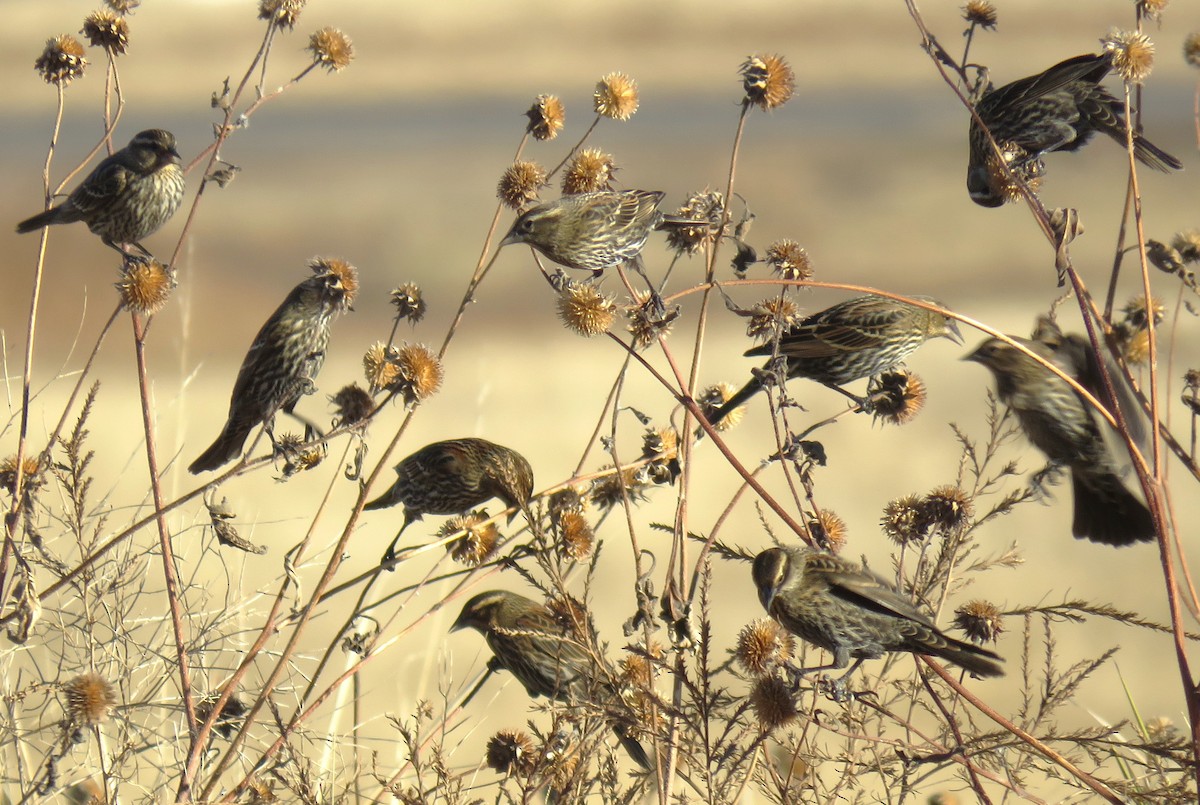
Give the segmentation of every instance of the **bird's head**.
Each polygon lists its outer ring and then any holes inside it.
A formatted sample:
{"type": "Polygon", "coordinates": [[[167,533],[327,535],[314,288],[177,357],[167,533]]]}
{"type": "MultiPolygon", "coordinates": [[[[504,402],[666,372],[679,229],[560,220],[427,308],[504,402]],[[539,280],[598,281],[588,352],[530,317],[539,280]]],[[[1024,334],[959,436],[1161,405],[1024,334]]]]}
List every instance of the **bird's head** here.
{"type": "Polygon", "coordinates": [[[792,573],[792,558],[788,551],[782,548],[777,547],[766,550],[757,555],[753,563],[752,576],[758,591],[759,600],[767,613],[771,614],[772,605],[775,598],[792,573]]]}
{"type": "Polygon", "coordinates": [[[564,212],[563,206],[557,204],[542,204],[534,207],[524,212],[518,217],[501,243],[501,247],[518,243],[524,243],[534,246],[545,244],[564,212]]]}
{"type": "Polygon", "coordinates": [[[128,145],[128,150],[145,163],[159,166],[180,162],[180,156],[176,149],[176,139],[171,132],[161,129],[150,129],[137,133],[128,145]]]}
{"type": "Polygon", "coordinates": [[[482,633],[486,632],[502,620],[505,613],[514,606],[514,599],[520,597],[507,591],[494,590],[478,594],[468,601],[451,627],[450,631],[458,631],[465,628],[472,628],[482,633]]]}

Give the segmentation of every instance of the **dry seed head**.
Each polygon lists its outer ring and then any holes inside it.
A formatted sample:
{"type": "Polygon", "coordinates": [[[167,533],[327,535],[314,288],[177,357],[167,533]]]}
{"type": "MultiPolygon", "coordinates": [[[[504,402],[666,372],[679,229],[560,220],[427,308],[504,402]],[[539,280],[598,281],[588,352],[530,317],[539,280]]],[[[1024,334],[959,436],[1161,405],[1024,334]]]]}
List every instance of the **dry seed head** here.
{"type": "Polygon", "coordinates": [[[500,730],[489,739],[486,749],[486,762],[490,768],[502,774],[528,775],[536,763],[536,749],[533,739],[523,731],[511,730],[500,730]]]}
{"type": "Polygon", "coordinates": [[[276,439],[280,451],[285,457],[285,462],[280,481],[284,481],[301,472],[313,469],[323,461],[326,455],[324,446],[320,444],[314,445],[301,449],[306,440],[305,436],[297,433],[284,433],[276,439]]]}
{"type": "Polygon", "coordinates": [[[1122,356],[1129,365],[1143,365],[1149,362],[1150,340],[1149,331],[1144,329],[1137,329],[1130,332],[1127,329],[1124,333],[1125,337],[1120,343],[1122,356]]]}
{"type": "Polygon", "coordinates": [[[350,426],[365,421],[373,411],[374,405],[371,395],[356,383],[352,383],[343,387],[330,399],[336,410],[336,421],[339,426],[350,426]]]}
{"type": "Polygon", "coordinates": [[[413,405],[426,399],[439,390],[443,377],[443,369],[438,357],[423,345],[407,343],[398,350],[396,361],[399,369],[399,376],[395,384],[398,392],[404,399],[407,405],[413,405]]]}
{"type": "Polygon", "coordinates": [[[643,436],[643,443],[642,458],[647,459],[669,460],[677,458],[679,437],[677,432],[672,428],[666,427],[658,429],[649,428],[643,436]]]}
{"type": "Polygon", "coordinates": [[[795,719],[798,712],[789,687],[785,682],[775,675],[759,677],[751,691],[750,699],[760,726],[765,731],[770,731],[778,727],[783,726],[795,719]]]}
{"type": "Polygon", "coordinates": [[[800,321],[800,312],[798,307],[790,297],[776,295],[759,301],[752,306],[746,331],[747,336],[763,343],[774,337],[777,331],[785,330],[800,321]]]}
{"type": "Polygon", "coordinates": [[[1162,15],[1169,3],[1169,0],[1138,0],[1138,9],[1144,17],[1156,21],[1160,21],[1162,15]]]}
{"type": "Polygon", "coordinates": [[[982,600],[974,600],[958,607],[955,611],[954,622],[956,627],[963,631],[969,640],[978,644],[997,641],[999,635],[1004,631],[1002,617],[998,608],[989,602],[982,600]]]}
{"type": "Polygon", "coordinates": [[[874,419],[897,425],[902,425],[914,419],[922,409],[927,398],[927,393],[923,382],[919,376],[909,370],[895,370],[882,373],[872,378],[868,385],[868,396],[872,401],[872,411],[874,419]]]}
{"type": "MultiPolygon", "coordinates": [[[[711,421],[719,409],[734,396],[737,390],[735,386],[722,382],[705,388],[698,397],[697,401],[706,418],[711,421]]],[[[717,423],[714,427],[718,432],[723,432],[737,425],[745,415],[745,406],[740,406],[727,413],[721,422],[717,423]]]]}
{"type": "Polygon", "coordinates": [[[1193,67],[1200,68],[1200,32],[1192,32],[1184,39],[1183,51],[1184,59],[1187,64],[1193,67]]]}
{"type": "Polygon", "coordinates": [[[743,64],[740,70],[746,95],[745,102],[756,105],[765,110],[771,110],[785,103],[791,98],[794,91],[794,73],[783,57],[776,55],[752,55],[743,64]]]}
{"type": "Polygon", "coordinates": [[[1161,324],[1165,316],[1165,307],[1160,300],[1152,297],[1149,301],[1142,295],[1129,300],[1123,308],[1124,320],[1129,326],[1139,330],[1148,330],[1150,316],[1152,316],[1154,325],[1161,324]]]}
{"type": "Polygon", "coordinates": [[[595,285],[570,282],[559,294],[557,300],[558,315],[566,327],[585,337],[593,337],[607,332],[614,322],[616,314],[616,306],[613,297],[604,295],[595,285]]]}
{"type": "Polygon", "coordinates": [[[954,485],[946,485],[934,489],[923,499],[920,505],[921,516],[926,527],[935,527],[947,530],[954,530],[967,526],[974,514],[973,502],[966,492],[954,485]]]}
{"type": "Polygon", "coordinates": [[[647,292],[636,292],[635,297],[636,305],[626,306],[626,314],[629,320],[628,330],[632,337],[635,348],[642,349],[655,342],[658,337],[664,337],[669,334],[672,324],[678,316],[678,307],[672,312],[663,311],[661,300],[647,292]]]}
{"type": "Polygon", "coordinates": [[[34,68],[47,83],[65,87],[74,79],[82,77],[88,63],[84,56],[85,50],[83,45],[71,35],[64,34],[48,40],[43,51],[35,61],[34,68]]]}
{"type": "Polygon", "coordinates": [[[672,225],[667,231],[666,239],[669,246],[681,254],[694,254],[707,242],[711,241],[720,224],[724,210],[724,197],[721,192],[707,189],[693,194],[688,199],[674,214],[678,218],[702,222],[694,226],[672,225]]]}
{"type": "Polygon", "coordinates": [[[990,189],[995,193],[1003,197],[1005,203],[1016,201],[1022,198],[1019,180],[1023,181],[1032,194],[1036,194],[1040,188],[1044,171],[1044,162],[1039,159],[1029,160],[1027,151],[1018,144],[1010,142],[1001,142],[1000,147],[1001,157],[997,157],[995,153],[989,153],[986,159],[986,167],[990,189]],[[1009,170],[1005,171],[1006,165],[1009,170]]]}
{"type": "Polygon", "coordinates": [[[307,0],[260,0],[258,18],[269,21],[273,25],[279,28],[293,29],[307,0]]]}
{"type": "Polygon", "coordinates": [[[994,30],[997,24],[997,12],[995,6],[987,0],[969,0],[962,9],[964,18],[970,25],[981,27],[987,30],[994,30]]]}
{"type": "Polygon", "coordinates": [[[597,114],[619,121],[626,121],[637,111],[639,103],[637,83],[630,77],[620,72],[614,72],[603,77],[597,84],[594,93],[594,108],[597,114]]]}
{"type": "Polygon", "coordinates": [[[558,97],[550,94],[542,94],[535,98],[533,104],[525,114],[529,119],[527,130],[535,139],[545,141],[555,139],[564,126],[565,120],[565,108],[558,97]]]}
{"type": "Polygon", "coordinates": [[[1179,739],[1179,730],[1170,718],[1164,716],[1160,716],[1146,721],[1146,730],[1147,736],[1152,742],[1173,741],[1179,739]]]}
{"type": "Polygon", "coordinates": [[[416,283],[405,283],[390,292],[390,302],[397,310],[396,317],[400,320],[407,320],[414,324],[419,323],[425,315],[427,306],[420,288],[416,283]]]}
{"type": "Polygon", "coordinates": [[[1140,85],[1149,75],[1153,66],[1154,46],[1147,35],[1133,31],[1120,31],[1113,28],[1108,35],[1100,40],[1106,52],[1110,52],[1114,69],[1125,81],[1140,85]]]}
{"type": "Polygon", "coordinates": [[[561,554],[567,558],[579,562],[589,556],[593,548],[595,539],[592,527],[583,514],[576,511],[562,511],[554,521],[559,534],[558,547],[561,554]]]}
{"type": "Polygon", "coordinates": [[[794,655],[794,638],[775,621],[769,618],[760,618],[744,626],[739,633],[735,655],[740,665],[749,673],[756,676],[762,676],[787,663],[794,655]]]}
{"type": "Polygon", "coordinates": [[[623,499],[622,486],[627,492],[632,503],[636,503],[645,499],[644,491],[647,485],[645,481],[641,480],[635,468],[628,467],[619,473],[612,471],[595,479],[592,483],[589,493],[589,498],[593,504],[602,509],[622,504],[623,499]]]}
{"type": "MultiPolygon", "coordinates": [[[[17,460],[16,455],[11,455],[0,461],[0,488],[12,494],[15,490],[17,471],[17,460]]],[[[27,491],[42,485],[39,476],[41,467],[37,456],[25,455],[23,461],[23,486],[27,491]]]]}
{"type": "Polygon", "coordinates": [[[141,4],[141,0],[105,0],[105,4],[111,9],[121,15],[130,15],[141,4]]]}
{"type": "Polygon", "coordinates": [[[631,652],[622,658],[618,665],[618,675],[623,687],[628,686],[643,692],[651,686],[655,669],[655,661],[661,660],[664,656],[663,646],[656,642],[651,642],[649,646],[641,652],[631,652]]]}
{"type": "Polygon", "coordinates": [[[1190,229],[1181,231],[1175,235],[1172,241],[1173,248],[1177,250],[1184,261],[1188,263],[1200,262],[1200,229],[1190,229]]]}
{"type": "Polygon", "coordinates": [[[399,352],[393,347],[389,347],[381,342],[377,342],[370,347],[363,356],[365,379],[370,389],[375,391],[388,388],[396,381],[399,375],[399,367],[396,361],[399,352]]]}
{"type": "Polygon", "coordinates": [[[440,539],[461,531],[465,533],[447,545],[447,552],[459,563],[472,567],[476,567],[484,563],[494,553],[499,537],[499,532],[494,522],[490,521],[484,511],[475,511],[467,514],[450,518],[441,527],[438,533],[440,539]]]}
{"type": "Polygon", "coordinates": [[[1187,369],[1184,376],[1185,388],[1189,391],[1194,392],[1200,389],[1200,370],[1194,369],[1187,369]]]}
{"type": "Polygon", "coordinates": [[[817,545],[828,552],[838,553],[845,544],[847,537],[847,527],[843,519],[832,510],[817,509],[814,516],[808,520],[808,526],[817,545]]]}
{"type": "Polygon", "coordinates": [[[925,540],[928,526],[922,515],[922,499],[917,495],[910,495],[892,500],[885,506],[881,524],[884,533],[895,543],[902,546],[915,541],[925,540]]]}
{"type": "Polygon", "coordinates": [[[127,309],[144,316],[154,315],[164,307],[177,284],[174,273],[155,259],[126,261],[122,269],[122,278],[113,286],[118,290],[122,305],[127,309]]]}
{"type": "Polygon", "coordinates": [[[352,41],[348,36],[338,29],[331,27],[325,27],[313,33],[310,37],[307,48],[312,55],[314,63],[318,64],[330,72],[339,72],[349,66],[354,57],[354,50],[352,41]]]}
{"type": "Polygon", "coordinates": [[[547,507],[552,520],[561,517],[562,513],[570,512],[583,513],[587,507],[587,499],[582,495],[580,490],[572,487],[567,487],[551,494],[547,502],[547,507]]]}
{"type": "Polygon", "coordinates": [[[497,197],[507,206],[514,209],[519,209],[538,199],[540,189],[546,185],[547,175],[545,169],[536,163],[528,161],[516,161],[506,169],[497,186],[497,197]]]}
{"type": "Polygon", "coordinates": [[[81,32],[87,38],[92,46],[107,49],[113,56],[123,54],[127,51],[129,30],[126,20],[109,10],[101,9],[93,12],[86,17],[81,32]]]}
{"type": "Polygon", "coordinates": [[[566,634],[578,639],[585,639],[588,634],[593,631],[591,617],[581,600],[568,595],[550,597],[546,602],[546,607],[566,634]]]}
{"type": "Polygon", "coordinates": [[[1169,273],[1177,273],[1183,269],[1183,257],[1177,248],[1149,238],[1146,242],[1146,252],[1149,262],[1160,270],[1169,273]]]}
{"type": "Polygon", "coordinates": [[[562,194],[568,195],[612,189],[611,181],[617,169],[613,156],[595,148],[588,148],[580,151],[571,159],[565,170],[562,183],[562,194]]]}
{"type": "Polygon", "coordinates": [[[804,280],[810,278],[813,274],[811,260],[805,249],[794,241],[785,239],[772,243],[768,248],[765,259],[769,266],[785,280],[804,280]]]}
{"type": "Polygon", "coordinates": [[[116,694],[112,685],[98,673],[90,672],[75,677],[63,686],[67,701],[67,713],[72,723],[78,726],[94,726],[103,722],[117,702],[116,694]]]}
{"type": "Polygon", "coordinates": [[[359,287],[358,271],[354,266],[344,259],[332,257],[314,257],[309,262],[310,269],[316,274],[330,274],[336,276],[340,282],[344,298],[343,304],[347,308],[351,307],[357,295],[359,287]]]}

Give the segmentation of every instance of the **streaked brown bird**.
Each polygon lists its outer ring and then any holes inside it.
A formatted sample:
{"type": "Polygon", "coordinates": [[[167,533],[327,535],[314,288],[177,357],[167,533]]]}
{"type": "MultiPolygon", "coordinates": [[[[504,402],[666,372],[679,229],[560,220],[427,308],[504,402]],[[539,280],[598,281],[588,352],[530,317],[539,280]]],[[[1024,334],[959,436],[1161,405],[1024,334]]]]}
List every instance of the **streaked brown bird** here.
{"type": "Polygon", "coordinates": [[[185,193],[185,182],[174,135],[160,128],[139,132],[126,146],[106,158],[57,206],[24,220],[17,225],[17,233],[27,233],[52,225],[82,221],[107,245],[125,254],[124,245],[131,245],[149,258],[150,252],[139,242],[163,226],[179,208],[185,193]]]}
{"type": "Polygon", "coordinates": [[[836,682],[836,689],[843,689],[845,680],[865,659],[876,659],[889,652],[910,652],[938,657],[956,664],[979,677],[1003,676],[1002,658],[993,652],[947,636],[930,619],[888,581],[839,556],[801,547],[774,547],[761,552],[754,560],[752,573],[762,607],[787,630],[810,643],[833,654],[832,664],[809,670],[844,669],[854,658],[855,664],[836,682]]]}
{"type": "MultiPolygon", "coordinates": [[[[1132,479],[1132,466],[1119,457],[1114,431],[1073,388],[1043,365],[999,339],[988,339],[965,358],[988,367],[995,378],[999,397],[1016,415],[1027,438],[1055,465],[1069,468],[1074,501],[1073,536],[1117,547],[1155,539],[1154,521],[1145,503],[1126,484],[1125,479],[1132,479]]],[[[1013,338],[1078,382],[1102,403],[1111,406],[1102,389],[1092,350],[1077,337],[1069,337],[1060,343],[1013,338]]],[[[1122,394],[1119,402],[1137,440],[1141,434],[1140,409],[1122,394]]],[[[1119,373],[1109,372],[1119,391],[1124,381],[1119,373]]]]}
{"type": "MultiPolygon", "coordinates": [[[[324,362],[333,318],[351,306],[357,287],[355,269],[344,262],[317,259],[311,265],[313,275],[296,286],[259,331],[243,361],[234,385],[226,424],[214,443],[188,467],[193,474],[216,469],[239,456],[246,439],[255,427],[263,424],[274,445],[273,423],[276,413],[281,411],[300,419],[293,411],[300,398],[315,391],[315,380],[324,362]]],[[[307,428],[317,429],[305,421],[307,428]]]]}
{"type": "MultiPolygon", "coordinates": [[[[1096,132],[1102,132],[1124,148],[1126,143],[1124,104],[1099,85],[1112,68],[1111,56],[1107,53],[1081,55],[1061,62],[1036,75],[1017,80],[998,88],[987,88],[975,106],[977,114],[999,145],[1013,144],[1024,150],[1023,162],[1029,163],[1052,151],[1075,151],[1085,145],[1096,132]]],[[[972,116],[970,123],[967,186],[971,199],[982,206],[995,207],[1004,204],[1004,196],[992,183],[987,164],[992,148],[983,129],[972,116]]],[[[1133,137],[1134,152],[1137,159],[1147,166],[1163,172],[1183,167],[1178,159],[1157,147],[1135,131],[1133,137]]]]}
{"type": "MultiPolygon", "coordinates": [[[[962,339],[955,321],[939,313],[881,296],[868,295],[850,299],[814,314],[784,331],[779,340],[779,354],[786,362],[787,378],[809,378],[852,397],[840,387],[844,384],[889,370],[897,366],[926,341],[932,338],[945,337],[961,345],[962,339]]],[[[763,379],[757,374],[715,413],[710,423],[716,424],[763,388],[763,379]]],[[[746,356],[772,356],[774,349],[773,342],[745,351],[746,356]]],[[[940,302],[924,297],[912,298],[940,306],[940,302]]]]}
{"type": "Polygon", "coordinates": [[[395,559],[394,547],[406,527],[426,514],[445,515],[459,514],[480,505],[493,498],[498,498],[515,511],[510,516],[510,523],[517,511],[526,511],[533,492],[534,479],[530,463],[515,450],[480,438],[460,438],[431,443],[403,459],[395,468],[397,479],[380,497],[366,504],[363,510],[373,510],[404,504],[404,523],[384,554],[383,563],[390,563],[395,559]]]}
{"type": "Polygon", "coordinates": [[[495,658],[488,662],[490,671],[507,669],[520,681],[531,697],[543,696],[566,703],[590,703],[600,706],[617,737],[632,759],[645,770],[653,768],[649,757],[629,729],[636,718],[602,669],[593,640],[578,638],[591,628],[585,624],[562,622],[545,606],[517,593],[496,590],[477,594],[465,604],[451,631],[471,627],[483,635],[495,658]]]}

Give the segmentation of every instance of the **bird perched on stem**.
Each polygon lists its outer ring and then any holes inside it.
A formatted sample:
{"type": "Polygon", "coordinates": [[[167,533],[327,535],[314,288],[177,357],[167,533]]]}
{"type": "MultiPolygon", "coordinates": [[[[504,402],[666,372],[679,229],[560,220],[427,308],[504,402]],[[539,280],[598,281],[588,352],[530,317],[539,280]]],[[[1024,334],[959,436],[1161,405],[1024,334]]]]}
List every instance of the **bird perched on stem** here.
{"type": "MultiPolygon", "coordinates": [[[[995,377],[999,398],[1014,412],[1027,438],[1055,465],[1069,468],[1074,501],[1073,536],[1118,547],[1155,538],[1154,520],[1147,506],[1126,484],[1124,479],[1132,476],[1132,467],[1118,459],[1117,449],[1109,444],[1116,436],[1107,422],[1067,383],[1043,365],[1006,342],[993,338],[985,341],[964,359],[985,365],[995,377]]],[[[1069,336],[1060,341],[1013,339],[1072,377],[1101,402],[1111,407],[1109,397],[1104,393],[1091,346],[1078,337],[1069,336]]],[[[1127,394],[1118,395],[1136,442],[1139,436],[1141,411],[1127,394]]],[[[1119,392],[1123,390],[1124,380],[1115,367],[1108,373],[1119,392]]]]}
{"type": "Polygon", "coordinates": [[[571,617],[559,618],[547,607],[519,594],[498,590],[477,594],[465,604],[451,631],[471,627],[483,635],[494,656],[489,663],[489,671],[508,670],[520,681],[531,697],[543,696],[566,703],[590,703],[602,707],[614,732],[632,759],[645,770],[653,768],[649,757],[629,729],[636,718],[605,673],[592,640],[576,638],[591,631],[587,624],[566,622],[571,617]]]}
{"type": "Polygon", "coordinates": [[[395,559],[394,548],[405,528],[425,514],[450,515],[467,511],[495,497],[501,499],[510,509],[526,511],[533,491],[533,473],[529,462],[516,451],[481,438],[462,438],[431,443],[403,459],[395,468],[397,479],[380,497],[366,504],[363,510],[374,510],[404,504],[404,522],[384,554],[383,562],[388,565],[395,559]]]}
{"type": "MultiPolygon", "coordinates": [[[[1015,171],[1038,160],[1047,152],[1079,150],[1097,132],[1102,132],[1124,148],[1126,144],[1126,125],[1123,101],[1114,97],[1099,84],[1113,67],[1111,53],[1081,55],[1061,62],[1036,75],[1020,79],[998,88],[987,87],[975,106],[976,114],[1000,147],[1019,149],[1020,162],[1009,166],[1015,171]]],[[[967,187],[972,200],[983,206],[1001,206],[1006,198],[988,162],[994,153],[985,131],[973,116],[970,121],[967,187]]],[[[1134,131],[1133,144],[1135,157],[1145,165],[1163,172],[1183,167],[1179,160],[1159,148],[1134,131]]]]}
{"type": "Polygon", "coordinates": [[[937,657],[957,664],[974,675],[988,677],[1004,675],[998,654],[944,635],[931,620],[886,580],[839,556],[801,547],[774,547],[761,552],[754,560],[752,573],[763,608],[789,632],[833,654],[832,664],[808,670],[843,669],[854,659],[855,663],[835,684],[835,690],[843,690],[845,680],[865,659],[876,659],[890,652],[911,652],[937,657]]]}
{"type": "Polygon", "coordinates": [[[101,161],[61,204],[20,222],[17,226],[17,233],[27,233],[52,225],[82,221],[107,245],[124,254],[129,254],[122,246],[131,245],[149,258],[150,252],[139,242],[163,226],[181,205],[185,190],[185,182],[174,135],[160,128],[139,132],[125,147],[101,161]]]}
{"type": "Polygon", "coordinates": [[[310,263],[313,275],[296,286],[259,331],[243,361],[234,385],[226,424],[214,443],[188,467],[193,474],[215,469],[238,457],[250,432],[261,423],[274,444],[273,419],[279,410],[295,417],[294,409],[300,398],[315,391],[315,380],[325,360],[331,324],[335,315],[349,308],[357,291],[357,271],[343,260],[318,258],[310,263]]]}
{"type": "MultiPolygon", "coordinates": [[[[867,404],[840,388],[844,384],[893,369],[930,338],[945,337],[961,345],[962,341],[956,322],[940,313],[881,296],[867,295],[847,300],[810,316],[783,331],[778,342],[778,354],[786,363],[787,378],[809,378],[850,396],[862,405],[867,404]]],[[[762,389],[766,367],[716,411],[710,422],[714,425],[762,389]]],[[[746,356],[772,356],[775,344],[768,343],[744,352],[746,356]]],[[[925,297],[913,297],[940,307],[940,303],[925,297]]]]}

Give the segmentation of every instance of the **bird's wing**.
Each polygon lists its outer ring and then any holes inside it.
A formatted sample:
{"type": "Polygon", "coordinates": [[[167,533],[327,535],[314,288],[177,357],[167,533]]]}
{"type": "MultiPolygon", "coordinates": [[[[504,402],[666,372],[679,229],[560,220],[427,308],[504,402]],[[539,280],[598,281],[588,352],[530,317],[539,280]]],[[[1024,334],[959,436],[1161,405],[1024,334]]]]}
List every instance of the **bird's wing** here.
{"type": "Polygon", "coordinates": [[[931,620],[907,599],[901,595],[884,579],[836,556],[822,554],[810,558],[807,572],[819,574],[827,583],[832,594],[843,598],[857,605],[886,616],[908,620],[930,628],[935,628],[931,620]]]}
{"type": "Polygon", "coordinates": [[[1053,93],[1073,81],[1086,80],[1095,82],[1100,80],[1111,70],[1111,61],[1106,54],[1085,54],[1061,62],[1036,75],[1014,81],[984,95],[979,104],[985,108],[998,105],[1006,105],[1028,101],[1053,93]]]}
{"type": "Polygon", "coordinates": [[[622,196],[619,203],[612,211],[612,219],[616,227],[623,228],[656,215],[658,206],[665,194],[658,191],[633,191],[622,196]]]}
{"type": "Polygon", "coordinates": [[[94,210],[102,209],[112,203],[113,199],[122,195],[131,178],[131,174],[126,167],[116,162],[112,162],[105,160],[71,193],[70,201],[78,210],[86,215],[94,210]]]}

